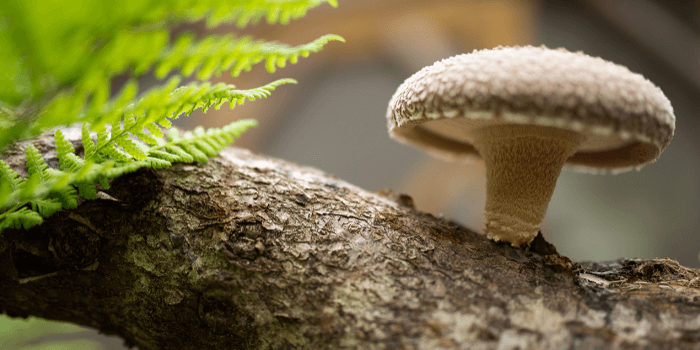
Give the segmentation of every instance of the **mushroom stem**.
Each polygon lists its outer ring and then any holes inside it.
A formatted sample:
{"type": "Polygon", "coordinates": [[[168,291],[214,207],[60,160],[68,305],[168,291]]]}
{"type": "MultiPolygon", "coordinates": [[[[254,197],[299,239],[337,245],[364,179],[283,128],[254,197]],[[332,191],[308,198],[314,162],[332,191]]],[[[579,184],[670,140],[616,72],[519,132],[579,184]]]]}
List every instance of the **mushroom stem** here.
{"type": "Polygon", "coordinates": [[[472,134],[474,145],[485,162],[487,177],[487,194],[484,220],[485,230],[490,237],[497,241],[501,240],[509,242],[514,246],[531,242],[537,234],[546,211],[564,162],[575,153],[580,144],[584,141],[585,136],[576,132],[549,127],[526,125],[494,125],[478,129],[472,134]]]}

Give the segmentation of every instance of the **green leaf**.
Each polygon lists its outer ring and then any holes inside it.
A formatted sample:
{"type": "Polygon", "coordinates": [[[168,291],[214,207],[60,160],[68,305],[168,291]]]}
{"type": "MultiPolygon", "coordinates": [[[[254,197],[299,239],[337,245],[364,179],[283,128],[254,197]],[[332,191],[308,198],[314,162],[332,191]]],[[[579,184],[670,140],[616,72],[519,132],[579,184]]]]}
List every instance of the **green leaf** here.
{"type": "Polygon", "coordinates": [[[43,217],[47,217],[54,214],[56,212],[61,210],[63,206],[59,199],[34,199],[29,202],[33,210],[37,212],[43,217]]]}
{"type": "Polygon", "coordinates": [[[103,189],[108,190],[110,187],[110,185],[107,177],[100,175],[97,180],[103,189]]]}
{"type": "Polygon", "coordinates": [[[86,199],[90,200],[98,198],[97,197],[97,193],[95,184],[91,182],[76,182],[75,184],[81,196],[82,196],[86,199]]]}
{"type": "Polygon", "coordinates": [[[0,179],[2,184],[8,184],[11,190],[17,190],[21,187],[25,180],[19,176],[19,174],[13,170],[10,166],[5,163],[4,161],[0,160],[0,179]]]}
{"type": "Polygon", "coordinates": [[[65,139],[65,137],[60,129],[57,129],[54,136],[56,145],[57,155],[59,159],[59,165],[61,170],[67,170],[66,160],[70,155],[74,155],[75,150],[70,142],[65,139]]]}
{"type": "Polygon", "coordinates": [[[31,144],[26,147],[25,153],[26,155],[26,163],[28,171],[29,176],[36,174],[41,182],[47,182],[51,176],[48,170],[48,166],[42,158],[38,150],[31,144]]]}
{"type": "Polygon", "coordinates": [[[97,152],[96,151],[96,146],[91,136],[90,137],[90,132],[87,123],[83,123],[82,132],[82,140],[83,146],[85,150],[85,160],[93,160],[97,152]]]}
{"type": "Polygon", "coordinates": [[[41,182],[40,175],[36,173],[29,177],[29,178],[23,185],[20,190],[19,195],[19,201],[27,201],[35,197],[35,193],[34,192],[41,182]]]}
{"type": "Polygon", "coordinates": [[[131,156],[138,160],[146,160],[147,156],[132,140],[125,138],[118,138],[115,142],[118,146],[122,147],[124,151],[125,151],[131,156]]]}
{"type": "Polygon", "coordinates": [[[66,209],[72,209],[77,207],[78,201],[78,194],[74,187],[70,185],[67,185],[55,190],[51,191],[51,196],[60,202],[62,207],[66,209]]]}
{"type": "Polygon", "coordinates": [[[110,144],[103,148],[101,148],[99,152],[119,162],[129,162],[132,158],[132,156],[125,152],[117,148],[115,144],[110,144]]]}
{"type": "Polygon", "coordinates": [[[110,179],[143,167],[157,168],[169,166],[174,162],[204,162],[217,154],[249,128],[255,125],[255,121],[239,121],[218,129],[199,128],[180,136],[171,121],[200,109],[205,113],[212,108],[218,109],[227,102],[233,108],[246,102],[267,97],[277,86],[297,82],[291,79],[281,79],[257,88],[241,90],[232,85],[193,82],[181,87],[182,77],[177,74],[145,91],[139,91],[139,77],[151,70],[159,80],[165,78],[173,71],[203,80],[228,71],[235,77],[261,63],[271,72],[321,49],[330,41],[344,41],[340,36],[326,35],[304,45],[294,46],[242,37],[210,35],[200,39],[191,34],[182,35],[171,43],[172,28],[184,22],[205,21],[208,26],[232,22],[241,27],[263,21],[285,24],[306,14],[308,10],[325,3],[337,6],[336,0],[265,0],[169,1],[133,1],[127,6],[119,2],[107,2],[99,6],[72,6],[49,0],[7,0],[0,16],[0,73],[0,98],[0,147],[20,138],[29,138],[54,127],[82,124],[81,153],[76,153],[75,140],[67,140],[63,132],[57,129],[54,134],[59,169],[50,168],[37,148],[31,145],[26,148],[27,180],[0,160],[0,228],[33,226],[62,208],[76,208],[79,194],[88,199],[96,198],[96,180],[104,188],[108,188],[110,179]]]}
{"type": "Polygon", "coordinates": [[[172,154],[162,150],[150,150],[148,153],[149,158],[156,158],[171,162],[181,161],[181,157],[177,155],[172,154]]]}
{"type": "Polygon", "coordinates": [[[173,164],[169,161],[153,157],[148,157],[145,161],[149,163],[149,167],[154,169],[168,167],[172,165],[173,164]]]}
{"type": "Polygon", "coordinates": [[[206,162],[208,159],[207,155],[200,150],[194,145],[191,143],[183,143],[179,145],[196,161],[199,162],[206,162]]]}
{"type": "Polygon", "coordinates": [[[170,145],[164,146],[164,149],[170,153],[176,155],[180,158],[176,160],[178,161],[188,163],[189,163],[194,161],[194,157],[187,152],[178,145],[176,144],[172,144],[174,145],[170,145]]]}
{"type": "Polygon", "coordinates": [[[72,153],[67,153],[63,158],[59,158],[59,164],[61,164],[61,170],[74,173],[79,171],[84,166],[85,162],[83,159],[72,153]]]}
{"type": "Polygon", "coordinates": [[[6,228],[21,228],[28,229],[39,224],[43,222],[43,220],[39,213],[29,210],[26,208],[22,208],[14,212],[5,213],[2,222],[0,222],[0,231],[6,228]]]}
{"type": "Polygon", "coordinates": [[[299,56],[307,57],[312,52],[319,52],[328,43],[332,41],[345,41],[342,37],[335,35],[325,35],[309,43],[294,47],[274,42],[256,41],[249,37],[236,38],[232,36],[212,36],[200,41],[193,40],[193,36],[188,33],[179,37],[175,44],[165,51],[160,60],[156,69],[158,76],[163,77],[172,70],[180,67],[181,74],[188,76],[198,70],[197,76],[198,80],[205,80],[228,69],[234,77],[245,71],[250,71],[255,64],[265,61],[265,67],[270,73],[274,73],[277,67],[283,68],[288,60],[296,65],[299,56]]]}
{"type": "Polygon", "coordinates": [[[158,126],[153,123],[147,123],[145,126],[150,133],[155,137],[158,138],[162,138],[164,135],[163,131],[158,126]]]}
{"type": "MultiPolygon", "coordinates": [[[[149,145],[156,145],[160,142],[159,141],[157,137],[151,134],[144,132],[141,130],[133,130],[132,133],[134,136],[138,137],[138,139],[149,145]]],[[[148,125],[152,125],[154,124],[150,124],[148,125]]]]}

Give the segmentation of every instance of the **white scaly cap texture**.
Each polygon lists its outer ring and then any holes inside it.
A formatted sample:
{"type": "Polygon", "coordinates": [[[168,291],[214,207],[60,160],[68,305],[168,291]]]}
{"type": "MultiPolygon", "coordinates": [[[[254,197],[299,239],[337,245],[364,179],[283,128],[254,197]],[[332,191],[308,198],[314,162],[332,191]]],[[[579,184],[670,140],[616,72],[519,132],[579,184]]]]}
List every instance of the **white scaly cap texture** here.
{"type": "Polygon", "coordinates": [[[392,97],[387,113],[388,124],[391,136],[401,142],[421,148],[438,157],[452,159],[479,156],[469,140],[442,134],[427,124],[446,119],[465,119],[470,127],[475,127],[507,123],[556,127],[585,134],[588,140],[566,163],[574,169],[601,172],[609,170],[620,172],[655,161],[672,139],[675,126],[675,117],[670,102],[659,88],[639,74],[631,72],[626,67],[578,52],[529,46],[525,47],[500,47],[451,57],[424,68],[406,80],[392,97]]]}

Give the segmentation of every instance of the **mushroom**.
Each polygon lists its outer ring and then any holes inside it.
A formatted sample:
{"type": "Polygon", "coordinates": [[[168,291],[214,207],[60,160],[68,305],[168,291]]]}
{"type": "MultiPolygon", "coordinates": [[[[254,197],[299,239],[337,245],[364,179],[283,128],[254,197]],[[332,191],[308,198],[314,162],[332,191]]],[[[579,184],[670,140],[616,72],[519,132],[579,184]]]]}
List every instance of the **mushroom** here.
{"type": "Polygon", "coordinates": [[[661,90],[641,75],[631,72],[625,67],[578,52],[573,53],[566,50],[527,46],[523,47],[500,47],[451,57],[424,68],[405,81],[391,99],[387,114],[389,133],[397,141],[420,148],[437,157],[452,160],[479,157],[485,161],[487,180],[487,194],[484,218],[484,229],[490,238],[517,246],[530,243],[537,235],[562,168],[565,164],[573,169],[599,173],[610,171],[616,173],[643,166],[656,160],[669,143],[674,133],[675,121],[672,106],[661,90]]]}

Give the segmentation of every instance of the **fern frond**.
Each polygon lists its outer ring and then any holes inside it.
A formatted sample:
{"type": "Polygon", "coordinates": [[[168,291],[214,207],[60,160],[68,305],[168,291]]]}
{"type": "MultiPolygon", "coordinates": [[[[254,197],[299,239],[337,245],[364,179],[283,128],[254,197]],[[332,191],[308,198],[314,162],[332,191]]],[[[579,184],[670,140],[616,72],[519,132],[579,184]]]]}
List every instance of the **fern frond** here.
{"type": "MultiPolygon", "coordinates": [[[[3,181],[0,181],[0,210],[4,210],[8,205],[6,204],[10,202],[10,196],[13,192],[13,188],[9,181],[3,181]]],[[[4,166],[7,165],[3,162],[0,166],[4,166]]]]}
{"type": "Polygon", "coordinates": [[[0,161],[0,230],[7,227],[30,228],[61,209],[77,207],[79,196],[89,199],[97,198],[97,183],[106,190],[110,179],[144,167],[155,168],[170,166],[174,162],[204,161],[216,155],[243,132],[257,123],[251,120],[239,121],[218,129],[197,128],[181,135],[172,127],[172,120],[201,108],[204,113],[211,107],[218,109],[227,101],[231,109],[246,101],[267,97],[279,85],[297,82],[291,79],[282,79],[254,89],[240,90],[225,84],[193,83],[180,87],[181,77],[175,75],[165,83],[145,91],[139,91],[138,78],[151,70],[161,79],[173,71],[186,75],[196,74],[202,80],[229,70],[234,77],[262,62],[270,73],[321,49],[330,41],[344,41],[340,36],[326,35],[307,44],[294,47],[273,42],[257,41],[249,37],[213,36],[198,40],[185,34],[171,44],[170,29],[177,23],[205,20],[208,26],[231,22],[241,27],[264,20],[270,23],[286,23],[305,14],[310,9],[324,3],[337,6],[336,0],[180,0],[132,1],[126,6],[119,2],[103,2],[88,9],[50,0],[0,0],[0,71],[8,74],[0,74],[0,148],[17,139],[35,136],[47,129],[81,123],[84,156],[77,155],[73,141],[68,141],[62,131],[57,130],[54,135],[59,169],[50,168],[34,145],[26,147],[26,165],[29,176],[25,179],[5,163],[0,161]],[[119,75],[126,76],[129,80],[116,95],[112,92],[113,78],[119,75]]]}
{"type": "Polygon", "coordinates": [[[160,159],[168,162],[172,162],[183,161],[180,156],[173,154],[166,152],[168,151],[158,150],[152,150],[148,152],[149,156],[149,159],[154,158],[160,159]]]}
{"type": "Polygon", "coordinates": [[[63,208],[68,209],[72,209],[77,207],[78,201],[78,194],[74,187],[70,185],[62,186],[54,190],[50,191],[51,196],[55,199],[60,202],[63,208]]]}
{"type": "Polygon", "coordinates": [[[1,101],[0,102],[0,130],[8,129],[14,125],[18,118],[18,117],[14,110],[8,105],[1,101]]]}
{"type": "Polygon", "coordinates": [[[82,142],[85,152],[85,159],[90,160],[94,159],[97,152],[95,143],[91,137],[87,123],[83,123],[82,130],[82,142]]]}
{"type": "Polygon", "coordinates": [[[34,193],[36,192],[37,188],[41,183],[40,179],[39,174],[35,173],[26,180],[19,190],[18,197],[19,201],[26,202],[34,198],[34,193]]]}
{"type": "MultiPolygon", "coordinates": [[[[104,106],[104,112],[88,119],[94,127],[101,129],[102,123],[101,121],[106,121],[115,119],[126,109],[131,105],[138,94],[139,89],[137,80],[131,80],[120,90],[118,97],[104,106]]],[[[159,88],[152,89],[149,93],[153,95],[159,92],[161,95],[165,94],[175,88],[180,82],[179,78],[175,77],[163,86],[159,88]]]]}
{"type": "Polygon", "coordinates": [[[0,160],[0,210],[6,209],[16,204],[19,193],[26,180],[22,177],[8,165],[4,161],[0,160]]]}
{"type": "MultiPolygon", "coordinates": [[[[178,161],[182,162],[189,163],[194,161],[194,157],[176,145],[167,145],[163,146],[164,150],[170,154],[178,157],[178,161]]],[[[152,156],[156,157],[158,156],[149,152],[152,156]]]]}
{"type": "MultiPolygon", "coordinates": [[[[175,68],[181,67],[181,71],[189,74],[196,71],[202,79],[229,69],[235,77],[263,60],[270,71],[318,50],[330,40],[343,40],[336,36],[325,36],[305,45],[295,47],[253,40],[249,38],[234,39],[230,37],[204,39],[198,42],[185,35],[170,47],[170,27],[178,23],[205,20],[209,26],[225,23],[235,23],[240,27],[259,22],[264,17],[268,23],[287,23],[292,19],[304,16],[308,10],[324,3],[337,6],[336,0],[208,0],[134,1],[125,6],[110,2],[100,2],[100,6],[93,6],[88,10],[49,0],[39,0],[28,2],[21,0],[4,0],[2,18],[19,18],[0,26],[0,46],[4,50],[0,60],[0,71],[13,73],[0,75],[0,100],[5,108],[0,108],[0,147],[20,138],[32,137],[49,128],[77,123],[88,122],[98,131],[106,120],[112,120],[125,106],[110,99],[112,80],[117,75],[124,74],[137,78],[156,67],[160,77],[175,68]],[[22,113],[22,118],[16,118],[15,109],[24,102],[30,105],[29,113],[22,113]]],[[[121,101],[131,104],[137,95],[135,89],[124,89],[121,101]]]]}
{"type": "MultiPolygon", "coordinates": [[[[110,161],[94,163],[77,156],[71,142],[66,139],[62,131],[58,130],[54,133],[60,170],[49,168],[36,148],[30,145],[26,148],[27,167],[30,175],[28,181],[22,178],[4,162],[0,161],[0,208],[6,211],[0,215],[0,220],[8,227],[14,227],[22,220],[28,220],[27,225],[40,222],[35,220],[33,215],[26,214],[23,205],[30,204],[34,211],[45,217],[63,208],[73,208],[77,206],[78,193],[86,199],[95,199],[97,192],[95,181],[99,181],[103,187],[108,187],[107,179],[116,177],[143,167],[158,168],[170,166],[173,161],[204,161],[216,155],[242,133],[258,123],[253,120],[242,120],[230,124],[221,129],[215,128],[207,130],[198,127],[194,132],[185,133],[181,138],[176,132],[169,132],[167,142],[161,141],[156,145],[149,148],[131,140],[118,137],[117,145],[128,143],[129,153],[136,153],[135,148],[144,155],[144,161],[136,161],[109,141],[108,131],[98,132],[98,144],[104,147],[96,152],[107,152],[113,159],[122,158],[117,163],[110,161]]],[[[89,127],[83,126],[83,140],[92,140],[89,135],[89,127]]],[[[129,121],[130,128],[136,124],[129,121]]]]}
{"type": "Polygon", "coordinates": [[[8,187],[11,191],[18,190],[25,181],[25,179],[21,178],[18,173],[14,171],[11,167],[4,162],[5,161],[0,160],[0,179],[2,184],[8,187]]]}
{"type": "Polygon", "coordinates": [[[255,41],[249,37],[236,38],[229,36],[217,37],[211,36],[197,43],[191,34],[186,34],[178,38],[174,45],[164,52],[155,70],[155,75],[160,78],[164,77],[173,70],[180,67],[183,75],[188,76],[198,70],[197,78],[201,80],[209,79],[213,74],[219,76],[223,71],[230,70],[232,76],[237,77],[242,71],[250,71],[254,65],[266,60],[266,69],[270,72],[274,72],[277,67],[283,68],[288,61],[296,65],[300,56],[307,57],[311,53],[319,52],[329,41],[339,41],[344,42],[343,38],[337,35],[325,35],[309,43],[293,47],[275,42],[255,41]]]}
{"type": "MultiPolygon", "coordinates": [[[[138,128],[135,128],[130,132],[140,140],[149,145],[154,145],[158,144],[159,140],[159,138],[149,133],[144,132],[141,128],[139,131],[138,128]]],[[[148,124],[144,126],[148,129],[148,125],[154,126],[154,124],[148,124]]],[[[162,136],[162,131],[161,134],[162,136]]]]}
{"type": "Polygon", "coordinates": [[[285,84],[297,84],[296,80],[292,79],[280,79],[263,86],[257,88],[246,90],[234,90],[235,86],[221,83],[212,86],[208,83],[197,84],[193,83],[175,90],[171,95],[171,106],[177,106],[176,111],[173,115],[173,120],[181,114],[190,115],[195,109],[202,108],[204,113],[212,106],[218,109],[223,102],[229,102],[229,106],[232,110],[237,104],[242,104],[247,100],[253,101],[257,99],[267,97],[279,86],[285,84]]]}
{"type": "MultiPolygon", "coordinates": [[[[266,47],[264,50],[266,62],[266,68],[270,73],[274,73],[276,69],[275,65],[283,69],[288,59],[293,64],[297,64],[299,56],[308,57],[310,53],[319,52],[329,41],[336,41],[345,42],[344,38],[337,35],[329,34],[330,35],[325,35],[309,43],[295,47],[291,47],[281,44],[271,43],[270,47],[266,47]]],[[[249,68],[243,68],[247,70],[249,68]]]]}
{"type": "Polygon", "coordinates": [[[41,182],[47,182],[50,178],[51,175],[48,171],[48,165],[46,164],[38,150],[32,145],[28,145],[25,150],[26,158],[26,165],[28,170],[28,174],[32,177],[36,173],[41,182]]]}
{"type": "MultiPolygon", "coordinates": [[[[85,68],[81,80],[73,82],[74,88],[58,91],[52,99],[44,105],[34,121],[26,126],[15,128],[13,133],[3,131],[0,141],[0,147],[15,139],[30,137],[38,134],[47,128],[89,121],[97,131],[108,120],[112,120],[132,103],[138,92],[138,86],[134,79],[127,83],[116,98],[109,101],[110,89],[109,82],[112,77],[131,68],[137,76],[154,67],[156,76],[163,77],[178,66],[183,74],[189,75],[196,71],[199,79],[204,80],[215,74],[219,75],[225,70],[230,70],[232,76],[238,76],[244,71],[250,71],[253,66],[264,61],[267,70],[273,72],[279,67],[284,67],[287,61],[296,64],[300,56],[307,57],[310,53],[320,51],[329,41],[345,41],[342,37],[335,35],[326,35],[306,44],[294,47],[273,42],[254,41],[249,37],[235,39],[229,36],[219,37],[209,37],[197,42],[190,36],[184,35],[169,49],[163,51],[169,39],[161,33],[147,38],[135,37],[125,34],[114,37],[115,42],[92,60],[94,67],[85,68]]],[[[161,88],[150,92],[150,99],[161,98],[174,90],[180,80],[176,77],[161,88]]],[[[18,123],[16,118],[0,118],[0,130],[10,128],[18,123]]]]}
{"type": "Polygon", "coordinates": [[[162,138],[164,135],[163,131],[156,125],[151,123],[145,125],[146,128],[154,137],[158,138],[162,138]]]}
{"type": "Polygon", "coordinates": [[[65,139],[65,137],[60,129],[56,129],[54,136],[56,147],[57,155],[59,159],[59,165],[61,170],[65,170],[69,166],[65,163],[67,162],[68,154],[74,154],[75,150],[70,142],[65,139]]]}
{"type": "Polygon", "coordinates": [[[130,1],[127,6],[121,2],[100,1],[87,8],[49,0],[27,2],[23,0],[5,0],[8,6],[3,6],[3,17],[22,19],[10,21],[0,29],[0,45],[5,59],[0,60],[0,71],[14,73],[0,76],[0,99],[12,105],[33,96],[39,96],[58,87],[72,84],[82,86],[91,91],[97,89],[112,77],[123,72],[129,67],[134,67],[136,74],[147,71],[149,65],[168,41],[168,27],[184,22],[192,22],[205,19],[210,27],[218,24],[235,22],[241,27],[258,21],[265,16],[269,23],[288,23],[290,19],[302,17],[310,9],[325,3],[337,6],[336,0],[212,0],[130,1]]]}
{"type": "MultiPolygon", "coordinates": [[[[156,146],[160,143],[155,135],[146,133],[143,129],[162,135],[158,125],[165,126],[170,125],[170,119],[175,119],[182,114],[189,114],[200,107],[205,112],[212,106],[218,109],[223,103],[228,102],[230,108],[234,108],[237,104],[242,104],[247,100],[254,100],[267,97],[280,85],[297,82],[292,79],[281,79],[257,88],[246,90],[237,90],[234,86],[221,83],[212,86],[210,83],[192,83],[176,89],[167,95],[167,102],[163,103],[163,93],[168,87],[155,89],[147,94],[136,103],[126,107],[123,112],[123,126],[119,117],[111,124],[111,133],[104,130],[97,133],[97,141],[95,152],[101,154],[119,162],[126,162],[133,158],[137,160],[147,160],[148,152],[144,150],[128,137],[133,136],[149,145],[156,146]]],[[[187,150],[191,159],[175,154],[179,161],[189,161],[196,160],[202,162],[216,154],[208,149],[207,145],[202,144],[187,150]]],[[[72,153],[72,146],[68,143],[63,143],[64,153],[72,153]]],[[[153,160],[148,161],[154,165],[164,166],[166,164],[153,160]]],[[[154,154],[154,158],[163,159],[154,154]]],[[[70,155],[66,159],[72,159],[70,155]]]]}
{"type": "Polygon", "coordinates": [[[169,161],[165,160],[155,157],[147,157],[145,161],[147,163],[148,163],[147,167],[154,169],[163,168],[171,166],[173,164],[169,161]]]}
{"type": "Polygon", "coordinates": [[[145,161],[133,161],[129,162],[121,163],[116,164],[113,168],[108,169],[100,173],[104,177],[109,179],[114,178],[132,172],[136,171],[149,165],[149,163],[145,161]]]}
{"type": "Polygon", "coordinates": [[[197,161],[206,160],[209,155],[215,155],[219,152],[244,132],[250,128],[257,126],[257,121],[250,119],[236,121],[221,128],[212,128],[205,131],[203,128],[197,128],[194,133],[187,132],[181,138],[176,131],[168,133],[168,143],[152,147],[149,151],[149,156],[160,158],[170,157],[177,157],[182,158],[188,156],[192,159],[197,161]]]}
{"type": "Polygon", "coordinates": [[[75,185],[78,189],[80,195],[89,200],[98,198],[97,197],[97,192],[96,187],[93,180],[92,182],[89,181],[82,181],[80,182],[76,182],[75,185]]]}
{"type": "Polygon", "coordinates": [[[115,144],[123,149],[124,151],[137,160],[144,160],[148,157],[133,141],[125,137],[120,137],[115,139],[115,144]]]}
{"type": "Polygon", "coordinates": [[[30,210],[27,208],[21,208],[16,211],[5,213],[1,215],[2,219],[0,222],[0,231],[6,228],[22,228],[27,229],[39,224],[43,222],[41,215],[35,211],[30,210]]]}
{"type": "Polygon", "coordinates": [[[186,16],[193,18],[206,18],[206,23],[209,28],[214,27],[223,23],[234,23],[241,28],[251,24],[258,24],[263,17],[270,24],[280,23],[285,24],[289,23],[291,19],[297,19],[304,16],[308,10],[324,3],[329,3],[332,7],[337,7],[337,0],[256,0],[243,2],[235,0],[230,0],[218,1],[210,0],[208,1],[193,1],[187,9],[186,16]]]}
{"type": "Polygon", "coordinates": [[[63,209],[62,201],[58,199],[34,199],[29,202],[31,206],[32,210],[37,212],[43,217],[47,217],[63,209]]]}
{"type": "Polygon", "coordinates": [[[187,142],[180,145],[180,149],[181,148],[186,152],[191,155],[191,156],[194,160],[195,161],[200,162],[204,162],[208,159],[207,155],[203,152],[191,142],[187,142]]]}
{"type": "Polygon", "coordinates": [[[99,150],[100,153],[118,162],[127,162],[131,161],[132,157],[131,155],[125,152],[118,148],[116,144],[110,143],[104,147],[99,150]]]}

